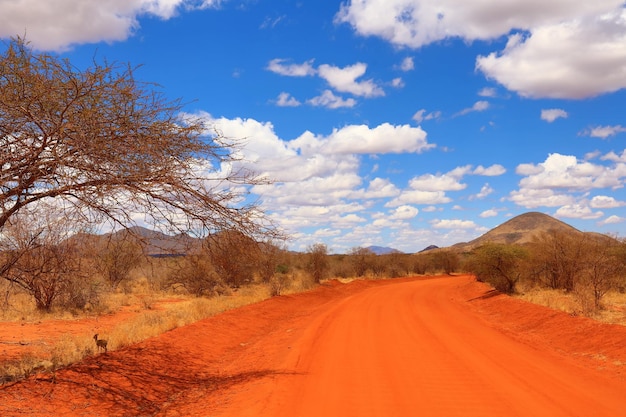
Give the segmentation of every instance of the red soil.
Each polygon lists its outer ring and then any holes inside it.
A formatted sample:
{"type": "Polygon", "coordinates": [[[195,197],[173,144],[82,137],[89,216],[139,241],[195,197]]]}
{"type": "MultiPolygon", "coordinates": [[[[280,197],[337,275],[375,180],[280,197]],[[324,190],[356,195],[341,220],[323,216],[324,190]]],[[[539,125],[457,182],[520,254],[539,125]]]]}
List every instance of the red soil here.
{"type": "Polygon", "coordinates": [[[0,416],[88,415],[103,416],[360,416],[574,416],[626,416],[626,327],[602,324],[495,294],[468,276],[449,278],[357,281],[345,285],[334,281],[304,294],[278,297],[222,314],[115,352],[97,355],[50,375],[36,377],[0,388],[0,416]]]}

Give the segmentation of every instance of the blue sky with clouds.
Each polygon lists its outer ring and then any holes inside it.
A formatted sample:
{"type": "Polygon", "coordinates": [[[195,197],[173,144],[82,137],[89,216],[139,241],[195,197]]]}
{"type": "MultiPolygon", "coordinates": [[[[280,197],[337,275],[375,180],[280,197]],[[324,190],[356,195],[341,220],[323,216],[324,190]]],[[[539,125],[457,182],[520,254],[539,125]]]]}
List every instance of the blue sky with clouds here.
{"type": "Polygon", "coordinates": [[[24,34],[36,49],[57,52],[83,68],[95,59],[137,64],[136,78],[157,83],[169,98],[183,98],[186,112],[204,118],[230,137],[245,138],[246,167],[273,179],[275,183],[250,190],[263,209],[290,235],[289,248],[302,250],[312,243],[326,243],[334,254],[359,246],[381,245],[412,253],[432,244],[446,246],[475,238],[512,217],[531,210],[549,214],[583,230],[626,235],[626,6],[623,0],[504,0],[357,0],[350,1],[224,0],[23,0],[19,2],[0,1],[0,38],[24,34]]]}

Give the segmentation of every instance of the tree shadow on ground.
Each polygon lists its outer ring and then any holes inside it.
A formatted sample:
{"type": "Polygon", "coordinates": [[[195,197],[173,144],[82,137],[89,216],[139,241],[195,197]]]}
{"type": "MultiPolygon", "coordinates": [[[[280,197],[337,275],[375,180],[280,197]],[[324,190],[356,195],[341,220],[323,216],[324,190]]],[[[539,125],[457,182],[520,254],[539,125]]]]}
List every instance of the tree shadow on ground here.
{"type": "Polygon", "coordinates": [[[491,298],[503,294],[499,291],[494,289],[487,291],[481,295],[477,297],[472,298],[466,301],[470,302],[479,300],[483,300],[491,298]]]}

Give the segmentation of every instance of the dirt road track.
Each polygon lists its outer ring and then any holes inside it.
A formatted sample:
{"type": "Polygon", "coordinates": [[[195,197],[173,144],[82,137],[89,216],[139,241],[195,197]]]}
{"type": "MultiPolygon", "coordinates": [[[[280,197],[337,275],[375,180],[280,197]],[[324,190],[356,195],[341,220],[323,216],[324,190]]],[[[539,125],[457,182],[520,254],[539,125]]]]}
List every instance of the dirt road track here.
{"type": "Polygon", "coordinates": [[[626,363],[626,331],[621,326],[609,326],[559,313],[488,292],[488,288],[467,277],[334,284],[306,294],[277,298],[209,319],[121,351],[95,357],[56,374],[56,381],[35,379],[0,390],[0,415],[103,415],[332,417],[403,416],[548,416],[615,417],[626,416],[626,379],[622,373],[626,363]]]}

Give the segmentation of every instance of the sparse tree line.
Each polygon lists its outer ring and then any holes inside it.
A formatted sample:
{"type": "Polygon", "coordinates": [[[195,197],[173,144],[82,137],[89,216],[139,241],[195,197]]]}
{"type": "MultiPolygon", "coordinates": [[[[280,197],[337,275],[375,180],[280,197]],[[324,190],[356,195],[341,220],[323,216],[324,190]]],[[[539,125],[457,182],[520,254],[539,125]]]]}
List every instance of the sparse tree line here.
{"type": "Polygon", "coordinates": [[[547,233],[526,247],[487,244],[465,255],[442,249],[411,255],[396,253],[378,256],[365,248],[355,248],[345,255],[331,255],[324,244],[314,244],[304,253],[291,253],[280,243],[283,237],[268,218],[246,197],[252,187],[272,181],[241,168],[240,144],[198,118],[185,114],[181,100],[168,100],[156,85],[136,80],[135,69],[127,65],[94,62],[90,68],[81,69],[55,55],[35,52],[23,38],[15,38],[8,42],[0,56],[0,281],[5,306],[9,304],[10,295],[21,291],[31,296],[39,310],[81,309],[98,304],[101,294],[124,288],[135,274],[144,276],[156,289],[176,288],[197,296],[223,294],[253,282],[267,283],[275,296],[285,290],[297,277],[305,276],[315,283],[329,277],[398,277],[417,274],[469,271],[507,294],[526,284],[591,294],[597,308],[607,291],[624,288],[625,244],[615,239],[547,233]],[[136,223],[147,223],[160,231],[204,238],[201,245],[185,250],[186,257],[149,258],[139,237],[129,232],[136,223]],[[91,239],[90,228],[128,229],[129,233],[124,239],[91,239]]]}
{"type": "Polygon", "coordinates": [[[465,256],[464,269],[475,274],[478,279],[488,283],[501,292],[513,293],[522,288],[538,287],[561,290],[577,294],[583,303],[586,310],[594,310],[602,307],[602,298],[610,291],[626,292],[626,242],[609,236],[585,233],[568,233],[555,230],[550,230],[534,238],[532,242],[523,246],[488,243],[477,248],[465,256]]]}
{"type": "Polygon", "coordinates": [[[5,305],[10,304],[10,294],[25,293],[31,296],[39,310],[46,311],[57,309],[76,311],[98,307],[103,295],[128,290],[137,276],[146,279],[153,290],[164,292],[170,291],[197,296],[209,296],[227,295],[248,284],[267,284],[271,295],[279,295],[297,280],[304,280],[312,285],[328,278],[384,278],[403,277],[417,274],[451,272],[458,267],[458,258],[445,252],[417,255],[397,253],[378,255],[368,249],[355,248],[344,255],[332,255],[324,244],[312,244],[304,253],[289,252],[281,241],[257,241],[237,230],[219,232],[196,242],[193,247],[188,247],[185,256],[150,257],[146,255],[145,244],[141,237],[129,232],[105,236],[86,233],[74,233],[75,221],[68,225],[68,219],[50,212],[50,217],[21,217],[4,228],[0,241],[0,277],[4,283],[5,305]]]}

